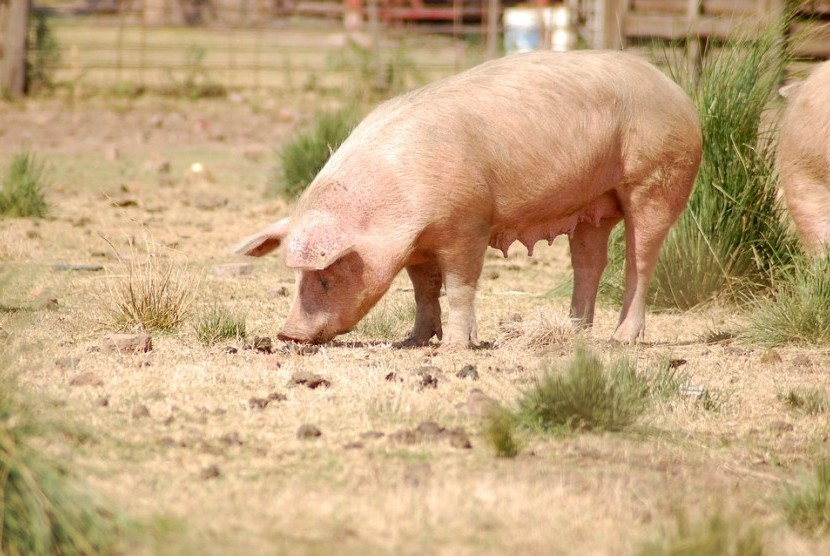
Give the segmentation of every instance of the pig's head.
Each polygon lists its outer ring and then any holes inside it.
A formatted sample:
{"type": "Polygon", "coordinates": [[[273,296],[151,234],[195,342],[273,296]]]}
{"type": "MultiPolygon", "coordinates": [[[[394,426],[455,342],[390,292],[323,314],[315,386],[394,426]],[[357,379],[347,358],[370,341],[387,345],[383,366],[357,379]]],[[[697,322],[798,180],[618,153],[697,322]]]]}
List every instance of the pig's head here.
{"type": "Polygon", "coordinates": [[[341,220],[327,212],[308,211],[296,222],[284,219],[245,239],[233,250],[237,253],[260,257],[283,245],[286,265],[296,270],[296,290],[293,304],[283,328],[277,336],[282,339],[314,343],[323,343],[351,330],[366,314],[387,290],[396,272],[390,265],[390,258],[383,255],[377,243],[343,224],[341,220]]]}

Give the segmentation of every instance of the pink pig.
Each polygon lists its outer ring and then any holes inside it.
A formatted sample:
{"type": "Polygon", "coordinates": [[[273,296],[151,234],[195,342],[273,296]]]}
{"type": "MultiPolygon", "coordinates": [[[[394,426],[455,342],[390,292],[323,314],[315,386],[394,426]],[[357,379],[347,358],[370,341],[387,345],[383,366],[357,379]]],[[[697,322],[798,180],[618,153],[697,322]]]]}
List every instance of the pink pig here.
{"type": "Polygon", "coordinates": [[[624,303],[614,340],[632,343],[643,333],[647,289],[664,237],[683,209],[690,194],[701,157],[701,133],[696,109],[680,87],[651,65],[630,53],[588,51],[565,53],[539,51],[500,58],[386,102],[371,112],[333,155],[297,203],[293,215],[240,242],[235,252],[261,257],[284,243],[286,265],[297,270],[296,297],[279,338],[305,342],[325,342],[352,329],[388,289],[395,276],[405,268],[414,286],[417,318],[405,344],[424,345],[433,337],[442,338],[440,291],[444,285],[450,310],[444,345],[471,346],[477,343],[474,296],[488,245],[505,253],[516,239],[532,254],[534,243],[569,234],[574,281],[570,316],[582,325],[591,326],[599,281],[607,262],[607,247],[610,231],[622,219],[626,228],[626,271],[624,303]]]}
{"type": "Polygon", "coordinates": [[[801,241],[807,252],[814,256],[820,255],[830,244],[830,61],[821,64],[789,95],[789,104],[781,123],[777,157],[781,184],[788,208],[794,222],[801,241]]]}

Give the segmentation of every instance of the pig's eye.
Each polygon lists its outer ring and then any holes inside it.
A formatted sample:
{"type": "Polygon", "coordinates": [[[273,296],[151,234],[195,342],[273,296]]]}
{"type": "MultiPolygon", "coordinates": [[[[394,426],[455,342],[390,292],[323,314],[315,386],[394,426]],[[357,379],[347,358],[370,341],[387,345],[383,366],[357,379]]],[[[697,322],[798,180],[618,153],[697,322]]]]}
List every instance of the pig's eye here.
{"type": "Polygon", "coordinates": [[[318,273],[317,275],[318,283],[319,281],[321,287],[325,293],[328,293],[330,286],[329,279],[321,273],[318,273]]]}

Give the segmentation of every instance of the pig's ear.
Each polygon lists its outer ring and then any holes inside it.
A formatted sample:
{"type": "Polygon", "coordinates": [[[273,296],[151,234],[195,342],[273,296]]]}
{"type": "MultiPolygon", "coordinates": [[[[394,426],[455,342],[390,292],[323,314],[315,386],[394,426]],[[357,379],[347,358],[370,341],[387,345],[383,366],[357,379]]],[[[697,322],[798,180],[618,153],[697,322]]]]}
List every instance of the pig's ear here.
{"type": "Polygon", "coordinates": [[[287,234],[290,222],[290,218],[285,218],[246,238],[236,245],[232,250],[233,253],[259,257],[271,252],[279,246],[287,234]]]}
{"type": "Polygon", "coordinates": [[[286,246],[286,265],[291,268],[307,270],[323,270],[353,250],[355,243],[350,233],[335,218],[323,213],[308,215],[291,235],[286,246]]]}

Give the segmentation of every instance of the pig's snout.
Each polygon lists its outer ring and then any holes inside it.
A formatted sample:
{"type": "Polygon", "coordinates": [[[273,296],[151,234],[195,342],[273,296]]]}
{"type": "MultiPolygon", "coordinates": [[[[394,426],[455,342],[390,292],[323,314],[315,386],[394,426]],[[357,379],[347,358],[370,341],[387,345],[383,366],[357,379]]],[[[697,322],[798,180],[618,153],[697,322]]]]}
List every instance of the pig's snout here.
{"type": "Polygon", "coordinates": [[[284,341],[290,341],[305,344],[323,344],[333,339],[338,334],[328,332],[324,329],[313,331],[305,330],[298,328],[285,326],[277,334],[277,339],[284,341]]]}

